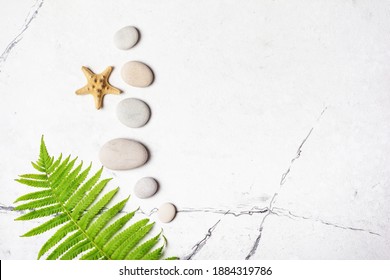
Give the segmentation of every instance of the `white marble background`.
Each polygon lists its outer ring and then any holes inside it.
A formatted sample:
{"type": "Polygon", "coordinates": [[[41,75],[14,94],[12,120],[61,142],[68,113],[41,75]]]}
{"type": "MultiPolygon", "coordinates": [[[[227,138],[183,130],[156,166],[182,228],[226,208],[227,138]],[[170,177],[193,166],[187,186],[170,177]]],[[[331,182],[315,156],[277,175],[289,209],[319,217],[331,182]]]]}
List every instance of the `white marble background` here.
{"type": "Polygon", "coordinates": [[[98,152],[101,145],[112,138],[125,137],[142,141],[151,152],[151,160],[142,168],[124,172],[105,171],[105,176],[114,176],[111,187],[122,186],[117,200],[132,193],[133,184],[142,176],[154,176],[162,185],[157,195],[147,200],[132,199],[127,211],[139,206],[156,221],[155,208],[167,200],[177,205],[179,212],[172,224],[159,224],[169,241],[168,254],[190,259],[390,259],[390,253],[390,179],[390,2],[383,0],[258,0],[136,1],[0,0],[2,15],[0,19],[0,259],[35,259],[39,248],[49,235],[32,238],[18,237],[38,222],[14,222],[19,214],[12,211],[13,201],[28,190],[12,180],[19,174],[32,172],[29,162],[37,158],[40,136],[44,134],[50,152],[56,156],[61,152],[77,155],[86,162],[93,161],[95,171],[100,167],[98,152]],[[75,96],[74,91],[85,84],[85,80],[80,68],[83,64],[100,73],[108,65],[116,66],[110,82],[125,91],[121,96],[106,96],[103,110],[95,111],[92,96],[75,96]],[[152,118],[148,125],[140,129],[129,129],[116,120],[115,109],[117,102],[129,97],[136,97],[146,101],[152,109],[152,118]],[[119,76],[121,65],[130,60],[144,61],[155,71],[156,79],[151,87],[144,89],[129,87],[119,76]],[[127,25],[138,26],[142,35],[141,41],[131,51],[120,51],[112,45],[112,36],[116,30],[127,25]]]}

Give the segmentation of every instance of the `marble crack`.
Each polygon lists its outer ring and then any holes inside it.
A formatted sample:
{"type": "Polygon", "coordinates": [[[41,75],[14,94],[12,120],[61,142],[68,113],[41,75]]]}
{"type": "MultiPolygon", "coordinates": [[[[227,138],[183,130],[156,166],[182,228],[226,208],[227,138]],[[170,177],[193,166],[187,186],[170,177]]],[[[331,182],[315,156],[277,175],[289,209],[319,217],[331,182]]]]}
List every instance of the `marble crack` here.
{"type": "Polygon", "coordinates": [[[8,206],[0,205],[0,211],[5,212],[9,212],[13,211],[14,207],[12,206],[8,206]]]}
{"type": "MultiPolygon", "coordinates": [[[[280,186],[283,186],[286,180],[287,176],[290,172],[292,168],[294,163],[301,155],[303,147],[311,135],[315,127],[316,126],[313,126],[308,133],[301,143],[298,148],[295,156],[291,159],[290,164],[287,170],[282,174],[280,182],[280,186]]],[[[327,106],[324,107],[324,108],[317,119],[317,123],[319,122],[326,111],[327,110],[327,106]]]]}
{"type": "MultiPolygon", "coordinates": [[[[148,212],[144,211],[145,210],[139,209],[138,208],[137,213],[140,213],[150,217],[152,215],[158,211],[158,208],[154,208],[152,209],[148,212]]],[[[121,212],[127,213],[129,212],[125,212],[123,211],[121,212]]]]}
{"type": "Polygon", "coordinates": [[[278,194],[279,193],[275,193],[272,198],[267,209],[268,213],[264,216],[260,224],[258,231],[259,232],[257,237],[248,254],[245,258],[245,260],[249,260],[256,252],[260,244],[261,239],[262,235],[263,228],[267,217],[272,213],[272,206],[278,194]]]}
{"type": "Polygon", "coordinates": [[[322,224],[342,229],[356,231],[364,232],[372,235],[381,236],[381,234],[366,229],[348,226],[346,226],[334,223],[321,219],[304,216],[297,215],[291,212],[290,210],[276,207],[274,207],[271,211],[271,213],[276,215],[279,216],[283,216],[289,218],[293,220],[299,219],[312,221],[321,223],[322,224]]]}
{"type": "Polygon", "coordinates": [[[44,0],[36,0],[36,1],[32,7],[31,7],[29,12],[20,31],[11,41],[3,52],[0,57],[0,74],[2,71],[2,66],[3,66],[12,50],[19,42],[23,37],[24,32],[28,29],[31,23],[36,17],[38,13],[44,2],[44,0]]]}
{"type": "MultiPolygon", "coordinates": [[[[274,206],[273,206],[280,191],[286,181],[287,177],[291,170],[295,161],[301,156],[302,150],[305,144],[308,140],[314,130],[315,126],[314,124],[299,146],[295,155],[290,162],[290,164],[287,170],[282,174],[281,179],[279,186],[279,190],[275,192],[271,200],[270,201],[268,209],[269,212],[264,216],[261,222],[258,230],[259,232],[257,237],[250,251],[246,257],[245,259],[248,260],[255,254],[260,244],[264,224],[266,220],[269,215],[274,214],[273,211],[274,206]]],[[[327,109],[327,106],[325,106],[319,115],[316,120],[317,124],[320,121],[327,109]]]]}
{"type": "Polygon", "coordinates": [[[301,143],[294,158],[291,160],[290,165],[286,171],[286,172],[283,173],[281,177],[280,186],[282,186],[285,182],[288,174],[289,174],[294,163],[301,155],[302,151],[302,149],[304,145],[310,136],[312,132],[314,129],[314,127],[312,127],[309,132],[301,143]]]}
{"type": "Polygon", "coordinates": [[[210,213],[220,214],[227,215],[232,215],[236,217],[238,217],[244,215],[249,215],[251,216],[255,214],[260,214],[265,213],[269,211],[268,207],[261,208],[255,207],[253,207],[249,210],[244,210],[240,211],[236,210],[216,209],[212,208],[183,208],[178,210],[178,212],[185,213],[193,213],[197,212],[210,213]]]}
{"type": "Polygon", "coordinates": [[[220,222],[222,220],[218,220],[212,227],[208,229],[207,233],[204,238],[197,243],[192,247],[192,252],[186,256],[183,257],[184,260],[190,260],[204,247],[207,242],[211,237],[213,232],[220,222]]]}
{"type": "MultiPolygon", "coordinates": [[[[199,212],[204,213],[208,213],[226,215],[232,215],[236,217],[241,217],[239,216],[247,215],[251,216],[257,214],[261,214],[265,213],[269,211],[269,207],[260,208],[255,206],[247,210],[231,210],[211,208],[184,208],[178,209],[177,213],[195,213],[199,212]]],[[[158,208],[154,208],[148,211],[144,210],[140,208],[136,212],[150,217],[157,212],[158,212],[158,208]]],[[[14,211],[14,207],[10,206],[0,205],[0,211],[7,212],[11,212],[26,213],[26,210],[20,211],[14,211]]],[[[127,211],[121,211],[120,213],[126,214],[130,212],[127,211]]],[[[103,208],[103,211],[107,211],[109,208],[103,208]]]]}
{"type": "MultiPolygon", "coordinates": [[[[179,213],[203,213],[220,214],[225,216],[227,215],[231,215],[235,217],[239,217],[244,215],[248,215],[251,216],[255,214],[261,214],[265,213],[269,211],[268,207],[261,208],[254,206],[256,207],[253,207],[248,210],[231,210],[211,208],[180,208],[176,211],[179,213]]],[[[154,208],[149,211],[147,211],[140,209],[136,212],[143,214],[147,216],[151,216],[157,212],[158,212],[158,208],[154,208]]],[[[123,213],[127,213],[129,212],[121,211],[123,213]]]]}
{"type": "Polygon", "coordinates": [[[259,227],[259,233],[250,251],[246,257],[245,256],[245,260],[249,260],[256,252],[259,246],[262,235],[263,228],[267,217],[272,213],[270,212],[268,212],[263,218],[263,219],[259,227]]]}

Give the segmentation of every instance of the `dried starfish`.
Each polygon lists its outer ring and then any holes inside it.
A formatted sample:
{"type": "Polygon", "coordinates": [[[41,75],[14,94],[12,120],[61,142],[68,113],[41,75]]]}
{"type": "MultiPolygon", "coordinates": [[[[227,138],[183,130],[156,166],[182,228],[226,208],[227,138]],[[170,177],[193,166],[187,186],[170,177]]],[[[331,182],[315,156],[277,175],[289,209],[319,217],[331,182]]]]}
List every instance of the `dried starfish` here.
{"type": "Polygon", "coordinates": [[[113,69],[112,66],[107,67],[102,73],[98,74],[93,73],[88,67],[82,66],[82,70],[84,74],[87,79],[87,85],[77,90],[75,94],[82,95],[89,94],[93,95],[95,101],[95,105],[96,109],[100,109],[103,105],[103,101],[104,95],[109,94],[120,94],[121,90],[111,85],[108,81],[110,75],[113,69]]]}

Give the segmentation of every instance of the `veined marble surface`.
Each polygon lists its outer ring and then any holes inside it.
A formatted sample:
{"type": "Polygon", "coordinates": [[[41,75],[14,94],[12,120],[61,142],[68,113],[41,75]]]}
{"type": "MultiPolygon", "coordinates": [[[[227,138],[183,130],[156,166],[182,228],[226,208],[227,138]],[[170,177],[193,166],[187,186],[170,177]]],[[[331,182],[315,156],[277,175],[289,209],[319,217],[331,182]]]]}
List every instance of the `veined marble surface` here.
{"type": "Polygon", "coordinates": [[[32,172],[30,162],[37,158],[40,136],[44,134],[49,151],[54,155],[71,153],[99,168],[98,150],[108,140],[121,137],[134,139],[145,144],[151,153],[151,160],[142,168],[120,172],[104,171],[105,177],[113,177],[110,187],[122,186],[116,201],[132,193],[133,185],[142,177],[151,176],[159,180],[161,190],[153,197],[144,201],[133,196],[126,212],[140,205],[143,213],[157,221],[156,208],[164,202],[173,202],[180,212],[171,224],[157,223],[169,240],[167,254],[189,259],[390,259],[390,253],[390,16],[390,2],[365,0],[282,0],[246,1],[220,0],[112,1],[26,0],[12,1],[0,0],[2,15],[0,19],[0,204],[0,259],[35,259],[39,248],[51,233],[33,238],[18,237],[39,222],[15,222],[18,213],[12,211],[13,201],[28,190],[12,180],[19,174],[32,172]],[[92,96],[77,96],[74,92],[86,83],[80,68],[83,64],[100,73],[109,65],[115,66],[110,82],[124,91],[121,96],[106,95],[103,110],[95,110],[92,96]],[[128,97],[143,99],[152,109],[152,118],[144,128],[128,129],[115,118],[116,104],[128,97]],[[155,80],[150,88],[131,88],[120,79],[120,67],[129,60],[143,61],[154,70],[155,80]],[[112,37],[117,30],[128,25],[135,25],[141,32],[141,41],[132,49],[124,52],[113,47],[112,37]]]}

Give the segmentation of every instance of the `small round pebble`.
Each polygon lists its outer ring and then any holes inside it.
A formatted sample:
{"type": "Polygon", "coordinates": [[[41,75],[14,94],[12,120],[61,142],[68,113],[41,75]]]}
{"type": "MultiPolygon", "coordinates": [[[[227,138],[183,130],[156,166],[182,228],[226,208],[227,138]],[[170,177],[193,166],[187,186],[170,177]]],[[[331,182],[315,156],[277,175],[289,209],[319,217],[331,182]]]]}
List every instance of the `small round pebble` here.
{"type": "Polygon", "coordinates": [[[152,196],[156,193],[158,188],[158,184],[156,180],[153,178],[149,177],[145,177],[138,180],[138,181],[135,185],[134,190],[134,194],[139,198],[143,199],[148,198],[152,196]]]}
{"type": "Polygon", "coordinates": [[[134,98],[127,98],[118,103],[116,110],[117,117],[121,123],[129,127],[134,128],[138,128],[144,126],[148,121],[150,117],[150,109],[148,105],[144,102],[138,99],[134,98]]]}
{"type": "Polygon", "coordinates": [[[177,212],[176,208],[173,204],[169,203],[165,203],[161,205],[158,210],[158,217],[160,221],[164,223],[168,223],[172,221],[175,217],[177,212]]]}
{"type": "Polygon", "coordinates": [[[139,38],[139,33],[137,29],[135,27],[131,26],[127,26],[118,30],[115,34],[113,39],[114,43],[115,46],[119,49],[123,50],[127,50],[131,48],[138,42],[139,38]]]}
{"type": "Polygon", "coordinates": [[[128,84],[135,87],[147,87],[152,84],[152,83],[154,79],[154,75],[151,69],[145,64],[141,62],[135,61],[129,61],[122,66],[121,73],[122,79],[128,84]]]}

